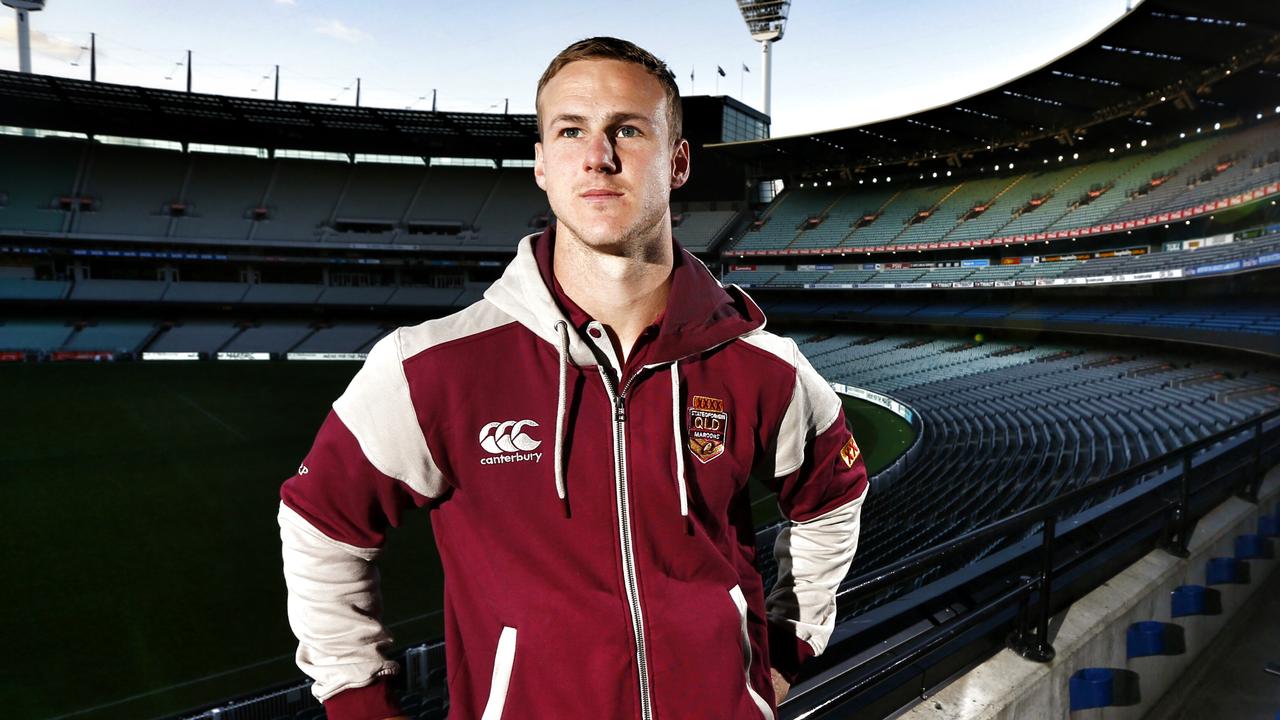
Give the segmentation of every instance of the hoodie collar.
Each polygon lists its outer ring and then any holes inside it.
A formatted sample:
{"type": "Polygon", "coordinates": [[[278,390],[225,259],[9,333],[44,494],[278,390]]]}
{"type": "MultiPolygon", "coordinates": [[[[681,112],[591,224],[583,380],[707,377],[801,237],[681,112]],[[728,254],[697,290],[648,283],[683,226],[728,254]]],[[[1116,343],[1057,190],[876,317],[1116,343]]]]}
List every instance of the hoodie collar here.
{"type": "MultiPolygon", "coordinates": [[[[736,286],[722,286],[701,261],[683,249],[674,240],[675,262],[667,303],[647,358],[648,364],[664,364],[708,350],[763,327],[766,319],[758,306],[736,286]]],[[[557,287],[551,265],[555,225],[550,225],[543,233],[530,235],[521,240],[516,256],[504,273],[485,293],[485,298],[545,340],[558,346],[561,341],[554,325],[562,320],[577,328],[592,318],[557,287]]],[[[596,365],[595,356],[577,332],[571,332],[569,340],[569,355],[578,366],[596,365]]]]}

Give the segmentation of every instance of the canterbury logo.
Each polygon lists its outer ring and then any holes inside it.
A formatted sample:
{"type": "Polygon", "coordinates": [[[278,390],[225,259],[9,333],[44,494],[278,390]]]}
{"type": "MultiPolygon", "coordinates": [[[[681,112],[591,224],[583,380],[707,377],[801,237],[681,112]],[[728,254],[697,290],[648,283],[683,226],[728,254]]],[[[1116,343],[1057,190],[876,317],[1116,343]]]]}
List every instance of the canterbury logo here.
{"type": "Polygon", "coordinates": [[[535,440],[523,431],[526,427],[540,427],[536,421],[526,419],[517,421],[491,422],[484,426],[479,435],[479,442],[482,448],[491,454],[500,454],[505,452],[530,451],[537,449],[541,444],[542,440],[535,440]]]}

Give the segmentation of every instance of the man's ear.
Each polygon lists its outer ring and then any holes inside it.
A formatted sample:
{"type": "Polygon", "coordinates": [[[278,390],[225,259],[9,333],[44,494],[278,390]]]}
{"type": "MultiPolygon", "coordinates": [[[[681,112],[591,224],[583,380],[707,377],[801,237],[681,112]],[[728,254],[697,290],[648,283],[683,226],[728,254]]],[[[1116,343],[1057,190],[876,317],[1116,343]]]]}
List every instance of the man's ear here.
{"type": "Polygon", "coordinates": [[[546,191],[545,172],[542,143],[540,141],[535,143],[535,156],[534,173],[535,181],[540,188],[545,192],[546,191]]]}
{"type": "Polygon", "coordinates": [[[671,189],[676,189],[684,185],[688,180],[690,172],[690,146],[687,139],[681,138],[675,146],[673,151],[672,162],[671,189]]]}

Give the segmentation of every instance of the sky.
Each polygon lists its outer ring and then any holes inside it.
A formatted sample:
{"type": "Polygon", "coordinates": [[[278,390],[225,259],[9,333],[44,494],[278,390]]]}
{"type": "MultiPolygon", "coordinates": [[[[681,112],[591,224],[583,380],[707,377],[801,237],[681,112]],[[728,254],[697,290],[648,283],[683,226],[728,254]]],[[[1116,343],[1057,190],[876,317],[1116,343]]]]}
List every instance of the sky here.
{"type": "MultiPolygon", "coordinates": [[[[48,0],[45,11],[31,14],[34,72],[87,79],[89,35],[97,32],[99,81],[185,90],[187,49],[193,52],[194,91],[271,99],[276,65],[280,66],[282,100],[354,104],[356,79],[361,78],[361,105],[430,110],[433,88],[439,110],[532,113],[536,81],[552,56],[571,42],[598,34],[630,39],[665,60],[675,72],[683,95],[724,94],[762,108],[761,47],[751,39],[734,0],[655,0],[627,3],[382,0],[356,3],[325,0],[48,0]]],[[[910,113],[961,99],[1038,68],[1091,38],[1126,13],[1127,0],[793,0],[784,37],[773,47],[773,137],[856,125],[910,113]]],[[[0,6],[0,69],[17,70],[16,22],[10,9],[0,6]]]]}

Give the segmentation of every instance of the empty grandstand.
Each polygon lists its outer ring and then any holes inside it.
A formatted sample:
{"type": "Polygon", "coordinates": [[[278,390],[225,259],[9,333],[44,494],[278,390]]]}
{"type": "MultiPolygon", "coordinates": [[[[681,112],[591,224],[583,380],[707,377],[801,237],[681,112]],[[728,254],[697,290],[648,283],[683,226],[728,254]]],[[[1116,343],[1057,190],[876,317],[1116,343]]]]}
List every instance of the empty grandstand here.
{"type": "MultiPolygon", "coordinates": [[[[1268,3],[1146,0],[1111,27],[1053,63],[971,98],[862,127],[768,140],[766,117],[728,98],[686,98],[698,183],[671,197],[673,234],[725,281],[748,288],[777,332],[790,336],[850,408],[879,419],[858,430],[873,442],[906,449],[875,476],[854,569],[841,585],[837,625],[826,653],[808,666],[778,716],[887,718],[902,712],[969,712],[921,701],[980,663],[1016,650],[1036,675],[993,696],[1029,700],[989,716],[1065,716],[1078,700],[1066,674],[1122,669],[1144,676],[1144,711],[1210,639],[1275,558],[1230,543],[1271,545],[1280,533],[1277,486],[1260,478],[1280,457],[1280,212],[1280,18],[1268,3]],[[1150,670],[1116,650],[1128,626],[1114,615],[1069,616],[1113,576],[1141,564],[1165,567],[1159,582],[1124,583],[1127,604],[1189,631],[1186,653],[1150,670]],[[1181,593],[1218,599],[1182,616],[1172,614],[1173,577],[1181,593]],[[1068,639],[1079,625],[1095,627],[1104,650],[1068,639]],[[746,141],[725,129],[745,116],[758,125],[746,141]]],[[[10,514],[20,572],[36,591],[15,594],[15,654],[37,658],[15,669],[19,716],[114,718],[162,717],[315,720],[323,716],[293,664],[269,505],[365,353],[392,328],[451,313],[480,299],[521,238],[556,222],[530,171],[535,117],[273,102],[0,72],[0,365],[25,417],[3,445],[18,487],[10,514]],[[146,590],[113,594],[119,576],[146,590]]],[[[417,720],[438,720],[450,710],[434,564],[388,549],[388,612],[403,665],[402,708],[417,720]]],[[[755,560],[769,576],[776,525],[760,526],[755,560]]],[[[430,548],[431,529],[421,517],[400,531],[430,548]]],[[[754,488],[755,517],[772,517],[773,498],[754,488]]]]}

